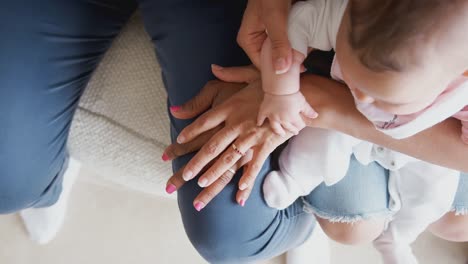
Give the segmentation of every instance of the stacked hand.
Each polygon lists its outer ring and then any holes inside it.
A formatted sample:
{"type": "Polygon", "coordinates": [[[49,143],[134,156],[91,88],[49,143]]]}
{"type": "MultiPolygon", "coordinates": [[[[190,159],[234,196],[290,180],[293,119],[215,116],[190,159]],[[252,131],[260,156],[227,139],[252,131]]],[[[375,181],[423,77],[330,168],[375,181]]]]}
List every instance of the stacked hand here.
{"type": "Polygon", "coordinates": [[[244,88],[238,84],[231,84],[233,89],[225,92],[225,88],[220,88],[227,83],[212,81],[206,85],[200,94],[172,113],[174,117],[182,119],[192,118],[208,110],[180,133],[176,143],[168,147],[165,152],[166,160],[172,159],[184,154],[195,151],[199,149],[198,153],[179,171],[174,174],[168,181],[167,190],[172,192],[178,189],[187,181],[192,179],[197,175],[201,174],[198,180],[198,184],[205,188],[194,201],[194,205],[197,209],[201,209],[229,183],[233,176],[232,172],[244,165],[244,171],[239,183],[239,189],[236,199],[238,203],[242,205],[247,201],[256,177],[270,153],[278,146],[287,140],[293,134],[289,133],[282,137],[274,133],[267,124],[259,127],[256,119],[263,96],[258,72],[252,67],[221,69],[213,66],[213,72],[218,78],[231,82],[251,82],[244,88]],[[231,94],[222,104],[217,105],[212,103],[231,94]],[[239,91],[232,96],[234,89],[239,91]]]}
{"type": "MultiPolygon", "coordinates": [[[[223,68],[213,67],[214,74],[220,79],[230,82],[248,82],[248,84],[227,83],[220,81],[210,81],[197,96],[176,110],[171,110],[172,115],[176,118],[185,119],[192,118],[208,110],[180,133],[179,143],[174,143],[165,150],[164,159],[171,160],[191,152],[199,151],[186,166],[175,173],[169,180],[167,184],[167,189],[170,193],[180,188],[189,179],[201,174],[197,182],[205,187],[194,201],[194,206],[199,209],[206,205],[230,182],[234,175],[231,170],[236,171],[244,165],[243,175],[239,182],[239,190],[236,197],[237,202],[243,205],[249,196],[256,177],[266,159],[273,150],[293,135],[287,131],[285,138],[280,136],[273,132],[267,123],[257,127],[256,118],[263,96],[263,92],[257,79],[259,75],[256,69],[252,67],[232,68],[223,68]]],[[[308,126],[335,129],[342,123],[338,120],[345,120],[347,115],[357,113],[353,98],[346,87],[332,80],[312,75],[302,76],[301,84],[304,94],[309,101],[320,114],[318,118],[304,120],[308,126]]]]}

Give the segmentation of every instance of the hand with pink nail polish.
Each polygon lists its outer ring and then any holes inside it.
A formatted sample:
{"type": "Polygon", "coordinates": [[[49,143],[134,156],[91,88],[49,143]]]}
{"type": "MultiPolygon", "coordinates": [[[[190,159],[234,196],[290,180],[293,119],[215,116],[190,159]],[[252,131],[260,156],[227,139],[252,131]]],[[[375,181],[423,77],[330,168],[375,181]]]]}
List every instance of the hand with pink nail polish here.
{"type": "MultiPolygon", "coordinates": [[[[255,184],[255,180],[265,161],[273,150],[293,135],[287,132],[286,137],[282,137],[273,132],[268,125],[257,126],[256,115],[252,114],[258,112],[263,98],[263,91],[259,79],[259,73],[254,67],[243,67],[225,68],[213,67],[213,73],[221,80],[229,82],[240,82],[236,93],[224,97],[219,95],[220,89],[224,89],[223,82],[217,81],[210,82],[193,100],[200,100],[195,104],[191,101],[187,102],[188,108],[184,104],[177,112],[171,112],[174,117],[184,119],[200,116],[180,133],[186,138],[183,142],[171,144],[164,152],[171,160],[191,152],[197,151],[196,155],[182,168],[169,179],[167,187],[168,192],[173,189],[170,184],[175,185],[177,190],[186,183],[183,177],[183,171],[191,172],[191,177],[199,175],[198,184],[204,188],[194,200],[194,210],[206,208],[211,200],[228,185],[234,175],[230,170],[237,172],[243,165],[242,177],[239,182],[239,189],[236,196],[237,204],[248,206],[248,198],[255,184]],[[221,103],[212,107],[213,98],[222,98],[221,103]],[[241,155],[231,147],[233,142],[239,151],[245,153],[245,157],[241,155]],[[244,87],[246,81],[248,85],[244,87]]],[[[308,126],[328,129],[335,128],[337,108],[344,108],[338,111],[348,113],[350,106],[354,107],[353,99],[346,101],[346,90],[339,85],[332,88],[326,86],[328,80],[315,76],[306,76],[301,79],[301,85],[307,87],[301,90],[307,98],[321,113],[318,118],[306,120],[308,126]]]]}

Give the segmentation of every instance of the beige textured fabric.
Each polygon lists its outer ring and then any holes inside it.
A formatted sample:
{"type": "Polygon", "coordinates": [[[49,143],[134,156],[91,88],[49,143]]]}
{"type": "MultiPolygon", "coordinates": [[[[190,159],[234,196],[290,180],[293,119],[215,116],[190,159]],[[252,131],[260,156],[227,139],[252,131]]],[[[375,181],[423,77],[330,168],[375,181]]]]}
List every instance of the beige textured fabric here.
{"type": "Polygon", "coordinates": [[[69,144],[71,155],[82,162],[86,166],[93,168],[103,179],[151,194],[163,195],[166,180],[171,174],[170,163],[161,162],[162,149],[170,143],[169,130],[169,123],[166,107],[166,94],[161,79],[160,69],[155,57],[150,39],[143,27],[140,17],[135,15],[114,42],[112,46],[103,59],[88,86],[82,98],[73,123],[69,144]]]}

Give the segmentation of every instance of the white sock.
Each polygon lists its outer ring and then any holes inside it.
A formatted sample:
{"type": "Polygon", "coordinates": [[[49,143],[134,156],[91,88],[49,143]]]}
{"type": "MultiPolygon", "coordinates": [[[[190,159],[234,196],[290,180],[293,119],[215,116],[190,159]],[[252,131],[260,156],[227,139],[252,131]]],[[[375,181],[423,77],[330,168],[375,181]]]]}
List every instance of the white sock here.
{"type": "Polygon", "coordinates": [[[409,244],[399,243],[395,241],[387,241],[378,239],[373,242],[375,248],[378,250],[381,255],[382,260],[384,264],[417,264],[418,262],[414,254],[410,245],[409,244]]]}
{"type": "Polygon", "coordinates": [[[327,236],[322,229],[318,223],[317,223],[310,237],[300,246],[290,250],[286,254],[286,264],[310,264],[314,263],[319,264],[329,264],[331,259],[330,254],[330,247],[329,240],[327,236]]]}
{"type": "Polygon", "coordinates": [[[285,174],[280,171],[272,171],[267,175],[263,185],[264,198],[269,207],[280,209],[284,209],[290,205],[299,197],[306,194],[304,190],[302,185],[293,178],[285,174]]]}
{"type": "Polygon", "coordinates": [[[78,161],[70,158],[68,167],[63,176],[62,191],[57,202],[50,207],[42,208],[33,208],[21,210],[20,215],[31,239],[39,244],[45,244],[51,241],[62,227],[72,186],[76,179],[79,173],[81,165],[78,161]]]}

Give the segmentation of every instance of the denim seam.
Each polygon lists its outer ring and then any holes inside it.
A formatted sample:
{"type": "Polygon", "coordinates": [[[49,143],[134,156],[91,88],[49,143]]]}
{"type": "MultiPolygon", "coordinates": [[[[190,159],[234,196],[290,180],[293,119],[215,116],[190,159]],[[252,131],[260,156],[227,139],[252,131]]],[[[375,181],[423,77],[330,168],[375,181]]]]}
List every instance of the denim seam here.
{"type": "Polygon", "coordinates": [[[328,213],[324,212],[313,206],[307,201],[303,198],[304,204],[304,211],[312,213],[318,216],[319,217],[327,220],[334,223],[336,222],[343,223],[353,223],[357,222],[361,220],[367,220],[373,218],[384,217],[387,219],[391,219],[392,216],[393,218],[394,212],[388,211],[377,212],[371,213],[362,214],[358,214],[351,216],[340,216],[332,215],[328,213]]]}
{"type": "Polygon", "coordinates": [[[455,205],[453,206],[452,207],[450,211],[453,212],[455,212],[455,215],[458,216],[464,215],[468,215],[468,208],[464,207],[466,206],[455,205]]]}
{"type": "MultiPolygon", "coordinates": [[[[262,251],[262,255],[270,256],[271,258],[281,255],[279,254],[275,255],[271,253],[275,252],[272,250],[276,248],[272,248],[266,248],[266,249],[263,253],[262,251]]],[[[285,234],[290,232],[288,231],[295,225],[291,224],[289,225],[288,225],[282,230],[280,230],[281,233],[275,234],[281,237],[285,234]]],[[[294,219],[306,213],[306,212],[298,210],[294,215],[287,216],[287,217],[289,220],[290,221],[295,221],[292,219],[294,219]]],[[[303,243],[302,241],[301,245],[303,243]]],[[[278,246],[277,244],[276,246],[278,246]]]]}

